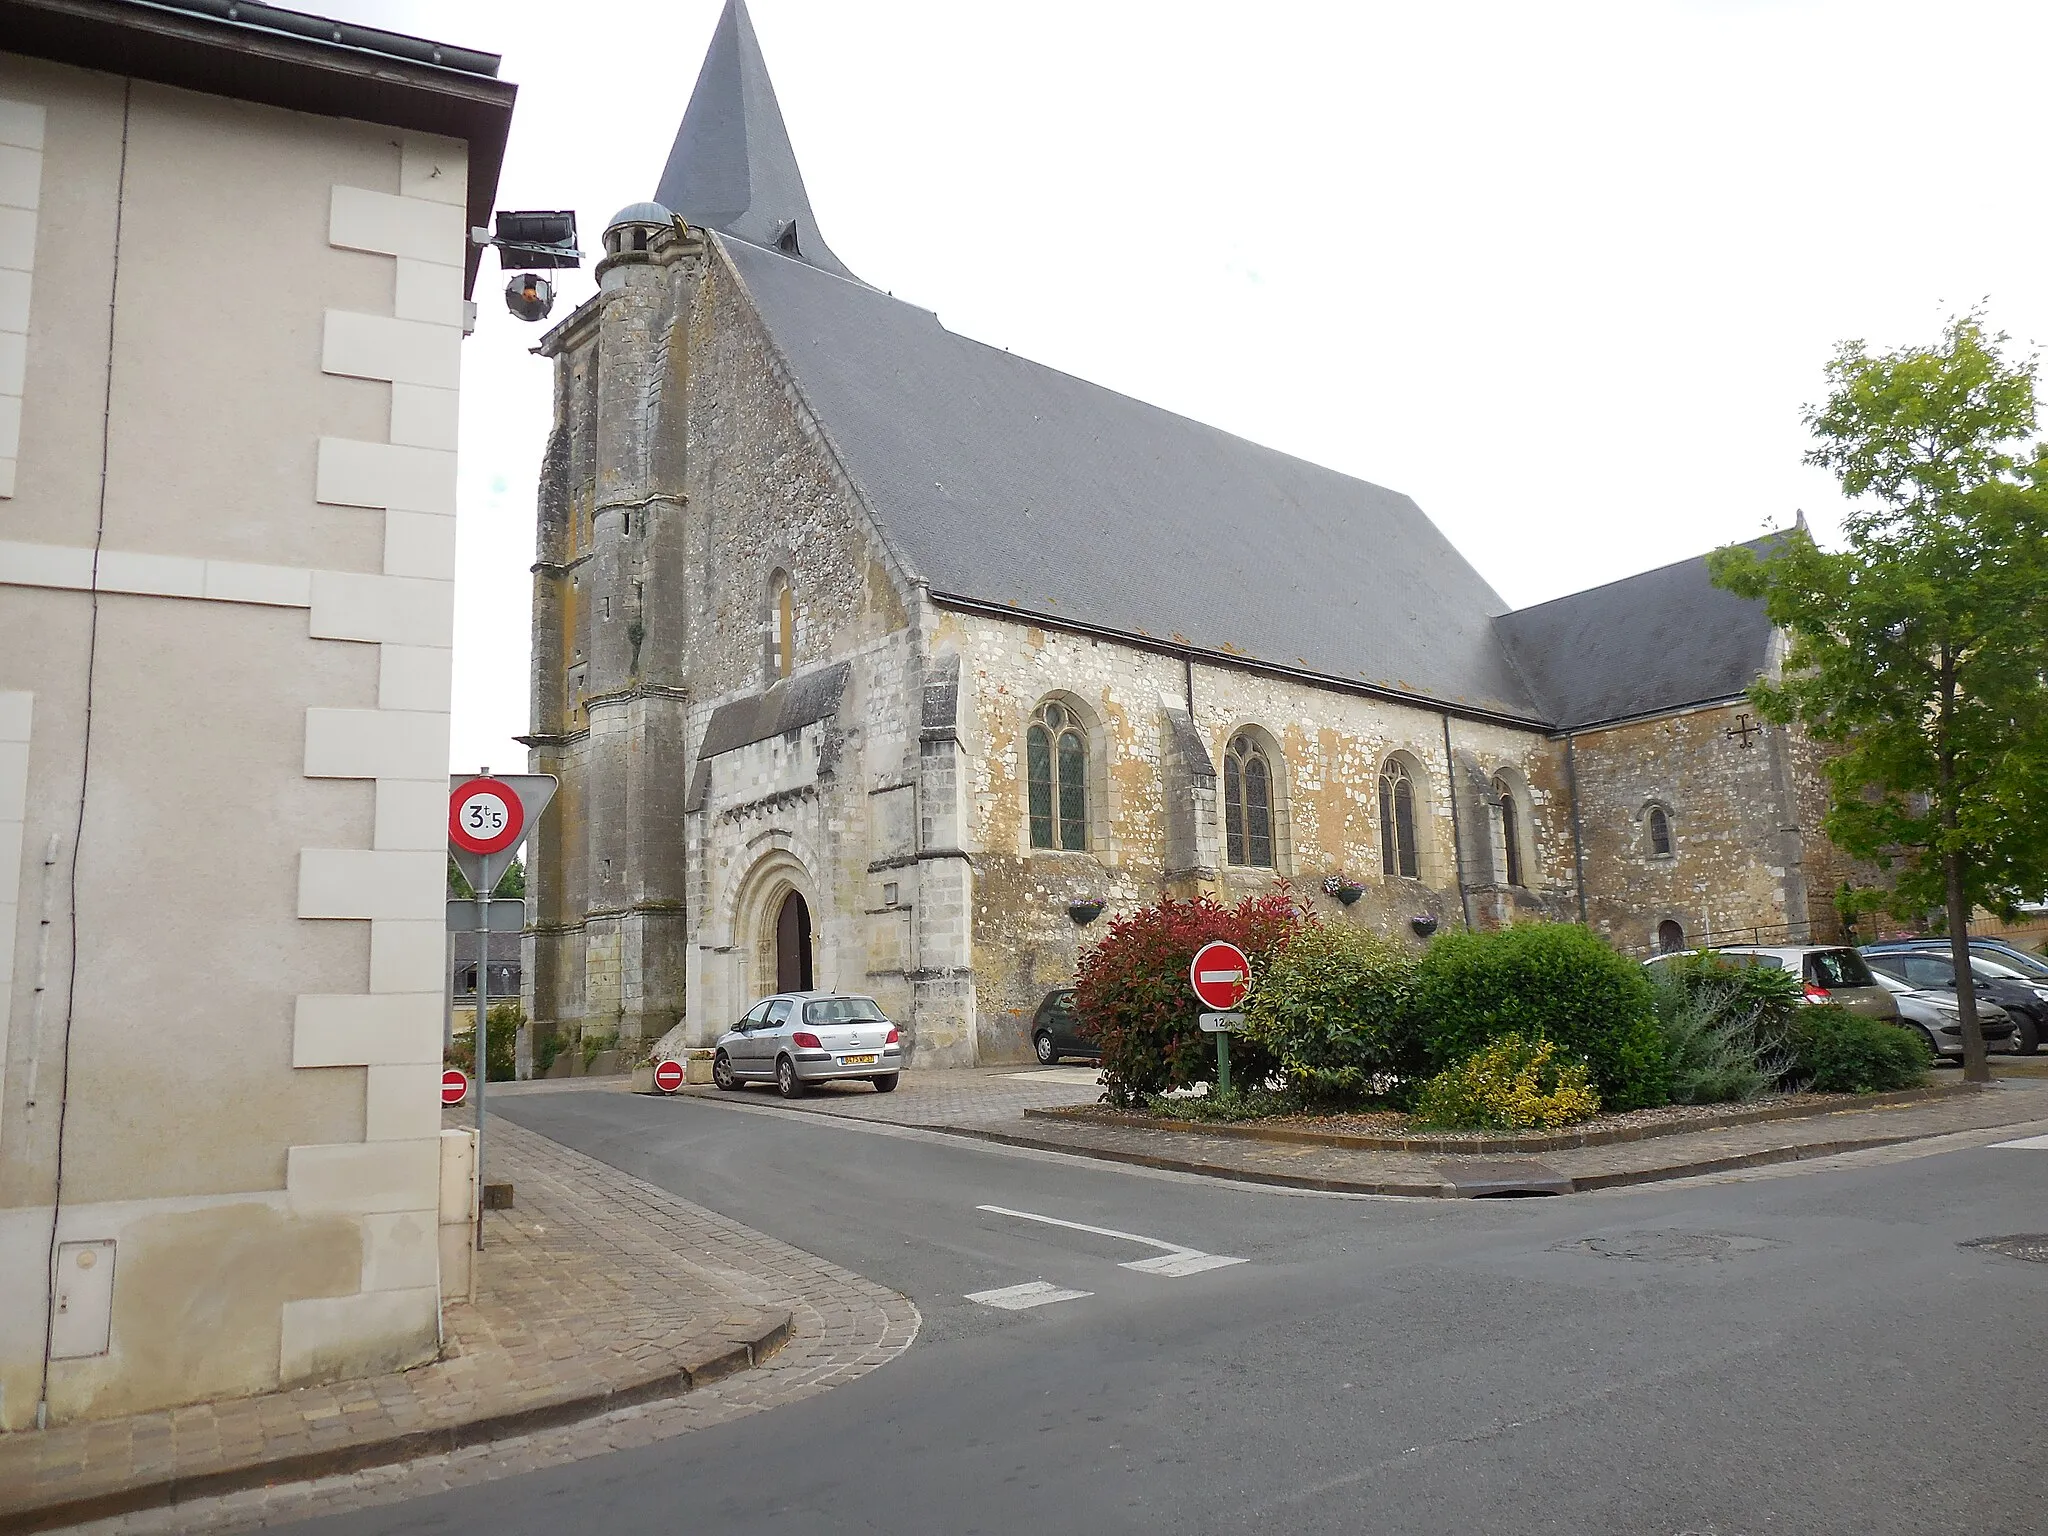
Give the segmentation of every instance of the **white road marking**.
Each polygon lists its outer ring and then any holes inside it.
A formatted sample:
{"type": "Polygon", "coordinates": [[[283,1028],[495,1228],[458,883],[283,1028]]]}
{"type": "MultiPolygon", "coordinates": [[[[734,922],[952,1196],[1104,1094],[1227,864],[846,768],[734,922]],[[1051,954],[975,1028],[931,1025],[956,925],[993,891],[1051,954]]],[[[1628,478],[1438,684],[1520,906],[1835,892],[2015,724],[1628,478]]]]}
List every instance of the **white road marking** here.
{"type": "Polygon", "coordinates": [[[1199,979],[1203,984],[1218,983],[1232,983],[1242,979],[1243,971],[1235,969],[1227,970],[1205,970],[1199,973],[1199,979]]]}
{"type": "Polygon", "coordinates": [[[1161,1250],[1161,1257],[1124,1262],[1119,1266],[1135,1271],[1180,1277],[1212,1269],[1246,1263],[1246,1259],[1208,1254],[1188,1246],[1145,1236],[987,1204],[976,1207],[981,1211],[1135,1243],[1161,1250]]]}
{"type": "Polygon", "coordinates": [[[2048,1134],[2020,1139],[1998,1142],[1990,1144],[1992,1148],[2031,1149],[2048,1149],[2048,1134]]]}
{"type": "Polygon", "coordinates": [[[967,1294],[964,1299],[996,1309],[1007,1310],[1022,1310],[1091,1296],[1091,1292],[1056,1287],[1045,1281],[1035,1281],[1008,1287],[967,1294]]]}

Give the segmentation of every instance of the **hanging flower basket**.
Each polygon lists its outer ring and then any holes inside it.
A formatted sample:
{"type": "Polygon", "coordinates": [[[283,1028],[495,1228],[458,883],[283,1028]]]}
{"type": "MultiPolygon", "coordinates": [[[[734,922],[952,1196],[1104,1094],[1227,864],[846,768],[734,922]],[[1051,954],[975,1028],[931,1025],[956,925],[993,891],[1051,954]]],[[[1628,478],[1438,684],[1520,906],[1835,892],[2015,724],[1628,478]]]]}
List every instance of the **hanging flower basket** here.
{"type": "Polygon", "coordinates": [[[1323,883],[1323,891],[1347,907],[1355,902],[1363,895],[1364,887],[1360,883],[1341,876],[1330,876],[1323,883]]]}
{"type": "Polygon", "coordinates": [[[1099,917],[1106,906],[1101,900],[1089,899],[1072,901],[1068,904],[1067,911],[1072,921],[1080,926],[1085,926],[1099,917]]]}

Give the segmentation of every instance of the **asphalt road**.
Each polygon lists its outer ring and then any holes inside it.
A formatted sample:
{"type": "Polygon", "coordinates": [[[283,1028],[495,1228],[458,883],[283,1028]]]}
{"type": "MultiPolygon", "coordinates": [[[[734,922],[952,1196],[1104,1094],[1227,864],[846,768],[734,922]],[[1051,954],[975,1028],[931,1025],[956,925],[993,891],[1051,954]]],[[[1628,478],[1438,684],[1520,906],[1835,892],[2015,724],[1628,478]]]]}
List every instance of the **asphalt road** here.
{"type": "Polygon", "coordinates": [[[821,1397],[648,1447],[305,1525],[322,1533],[942,1533],[1628,1533],[2036,1533],[2047,1531],[2048,1267],[1957,1245],[1987,1235],[2048,1231],[2048,1149],[1969,1148],[1837,1169],[1545,1200],[1452,1202],[1306,1197],[1006,1151],[921,1133],[890,1134],[774,1107],[565,1092],[500,1100],[508,1117],[906,1293],[925,1315],[918,1343],[898,1362],[821,1397]],[[1032,1285],[1087,1294],[1012,1311],[965,1298],[1032,1285]],[[1246,1262],[1202,1268],[1186,1252],[1246,1262]]]}

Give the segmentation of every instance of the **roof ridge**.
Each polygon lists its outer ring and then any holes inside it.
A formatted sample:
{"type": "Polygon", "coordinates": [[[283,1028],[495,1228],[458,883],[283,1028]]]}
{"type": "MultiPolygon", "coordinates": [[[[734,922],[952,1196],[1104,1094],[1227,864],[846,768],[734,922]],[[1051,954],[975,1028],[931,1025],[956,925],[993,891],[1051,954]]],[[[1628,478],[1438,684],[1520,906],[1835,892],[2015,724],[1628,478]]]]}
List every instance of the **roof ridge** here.
{"type": "Polygon", "coordinates": [[[1666,572],[1701,563],[1722,548],[1735,547],[1752,548],[1796,530],[1787,528],[1768,531],[1756,538],[1733,545],[1720,545],[1706,551],[1570,592],[1523,607],[1511,609],[1494,617],[1503,620],[1533,613],[1666,572]]]}

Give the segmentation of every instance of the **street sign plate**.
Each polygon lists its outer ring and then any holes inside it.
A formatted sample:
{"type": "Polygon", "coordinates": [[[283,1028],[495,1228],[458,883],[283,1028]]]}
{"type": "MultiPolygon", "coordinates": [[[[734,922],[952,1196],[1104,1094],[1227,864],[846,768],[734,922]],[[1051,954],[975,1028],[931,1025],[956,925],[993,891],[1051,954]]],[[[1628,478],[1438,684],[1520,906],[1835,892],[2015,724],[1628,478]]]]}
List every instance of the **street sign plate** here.
{"type": "MultiPolygon", "coordinates": [[[[501,898],[489,903],[489,928],[492,933],[521,933],[524,927],[525,903],[517,898],[501,898]]],[[[476,933],[478,926],[476,900],[467,898],[448,898],[446,904],[446,927],[449,932],[476,933]]]]}
{"type": "Polygon", "coordinates": [[[473,890],[488,895],[512,863],[523,840],[530,835],[555,792],[559,781],[551,774],[451,774],[450,779],[450,855],[473,890]],[[508,824],[516,820],[519,828],[507,841],[502,827],[495,830],[487,841],[495,845],[488,853],[457,836],[457,823],[472,795],[467,792],[480,783],[500,787],[480,797],[473,813],[485,824],[477,830],[491,831],[492,801],[504,806],[508,797],[518,805],[516,817],[508,807],[506,814],[508,824]]]}
{"type": "Polygon", "coordinates": [[[654,1069],[654,1079],[656,1087],[664,1093],[673,1093],[683,1086],[686,1078],[686,1070],[682,1062],[670,1059],[657,1063],[654,1069]]]}
{"type": "Polygon", "coordinates": [[[1243,1001],[1250,985],[1250,967],[1247,957],[1236,945],[1223,941],[1211,941],[1199,949],[1190,965],[1189,979],[1197,998],[1211,1010],[1232,1011],[1243,1001]]]}
{"type": "Polygon", "coordinates": [[[1234,1032],[1242,1029],[1244,1022],[1244,1014],[1237,1012],[1205,1012],[1199,1015],[1200,1029],[1204,1032],[1215,1033],[1234,1032]]]}
{"type": "Polygon", "coordinates": [[[465,1073],[458,1069],[450,1068],[445,1070],[441,1082],[441,1101],[444,1106],[452,1107],[462,1104],[468,1095],[469,1081],[465,1073]]]}
{"type": "Polygon", "coordinates": [[[515,789],[498,778],[477,776],[465,780],[450,790],[449,838],[459,849],[482,857],[517,845],[523,833],[525,816],[523,802],[515,789]]]}

